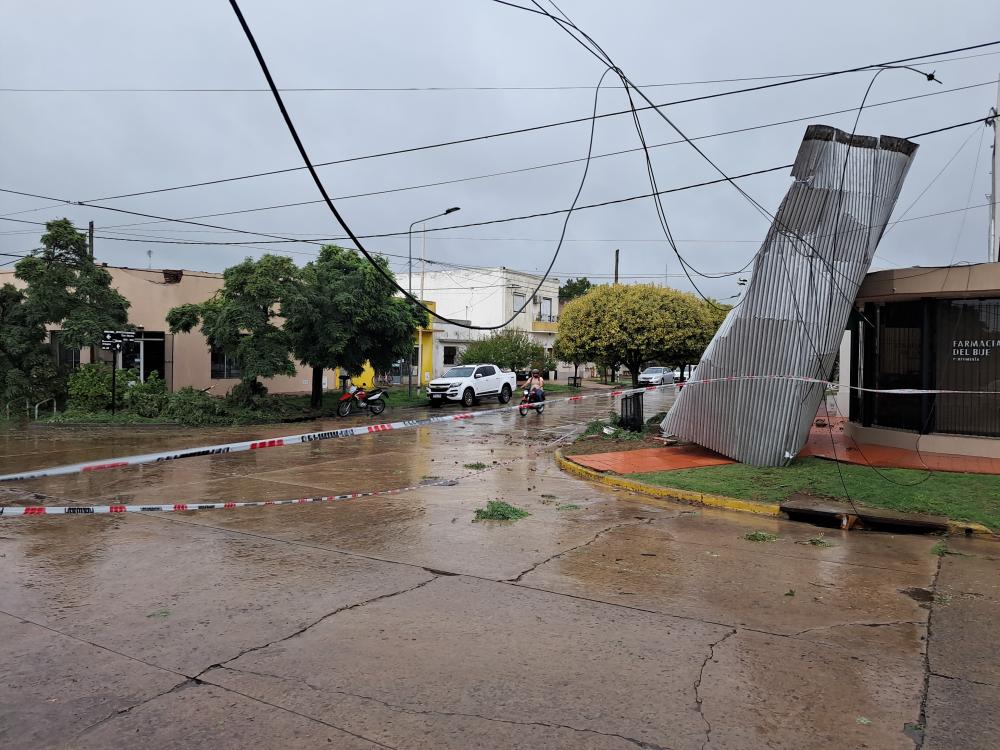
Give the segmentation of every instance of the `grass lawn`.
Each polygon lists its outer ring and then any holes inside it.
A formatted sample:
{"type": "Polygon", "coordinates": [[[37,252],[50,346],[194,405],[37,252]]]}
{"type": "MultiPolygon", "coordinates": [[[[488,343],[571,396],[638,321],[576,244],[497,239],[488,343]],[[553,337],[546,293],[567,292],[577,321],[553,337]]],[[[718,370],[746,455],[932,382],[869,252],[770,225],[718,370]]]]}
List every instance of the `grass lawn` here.
{"type": "Polygon", "coordinates": [[[1000,530],[1000,476],[935,472],[928,478],[925,471],[902,469],[879,469],[879,474],[868,466],[842,465],[843,482],[836,463],[818,458],[802,458],[783,468],[754,468],[740,464],[629,475],[643,482],[673,488],[710,493],[759,502],[779,502],[798,492],[846,501],[845,487],[854,501],[869,506],[908,512],[923,512],[948,516],[952,519],[982,523],[994,530],[1000,530]]]}

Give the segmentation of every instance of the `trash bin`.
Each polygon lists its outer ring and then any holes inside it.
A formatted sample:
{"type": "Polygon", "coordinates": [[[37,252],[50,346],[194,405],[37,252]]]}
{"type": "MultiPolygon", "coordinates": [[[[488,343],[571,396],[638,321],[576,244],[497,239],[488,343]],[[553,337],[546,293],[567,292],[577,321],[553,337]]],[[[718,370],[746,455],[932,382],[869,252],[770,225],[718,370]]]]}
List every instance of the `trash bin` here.
{"type": "Polygon", "coordinates": [[[621,400],[621,413],[620,426],[623,428],[633,432],[642,432],[644,427],[643,408],[643,392],[623,396],[621,400]]]}

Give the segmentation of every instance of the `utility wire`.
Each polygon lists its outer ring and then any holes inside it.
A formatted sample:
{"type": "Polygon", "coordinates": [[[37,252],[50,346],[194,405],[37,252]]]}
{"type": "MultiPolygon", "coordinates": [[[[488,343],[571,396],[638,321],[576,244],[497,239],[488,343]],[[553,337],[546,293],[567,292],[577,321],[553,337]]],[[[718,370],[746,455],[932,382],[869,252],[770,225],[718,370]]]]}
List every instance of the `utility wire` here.
{"type": "Polygon", "coordinates": [[[421,309],[439,320],[471,330],[497,330],[503,328],[515,319],[529,304],[531,297],[537,294],[547,279],[558,256],[568,227],[569,220],[583,190],[589,169],[597,120],[597,111],[600,89],[608,70],[604,71],[595,89],[588,148],[588,159],[571,206],[566,214],[560,238],[548,268],[531,295],[526,295],[524,304],[511,317],[500,324],[491,326],[478,326],[450,319],[437,313],[398,284],[392,274],[377,263],[348,225],[329,196],[301,140],[268,68],[266,61],[246,20],[236,0],[230,0],[231,6],[247,38],[292,138],[317,188],[324,199],[329,209],[359,250],[385,279],[421,309]]]}
{"type": "MultiPolygon", "coordinates": [[[[894,65],[898,65],[932,57],[1000,45],[1000,40],[880,63],[845,69],[788,80],[655,104],[646,97],[647,105],[638,107],[638,111],[649,110],[763,90],[894,65]]],[[[398,155],[486,140],[587,122],[592,119],[586,116],[566,120],[469,137],[357,156],[313,164],[314,168],[398,155]]],[[[88,199],[95,202],[186,189],[304,170],[306,167],[299,166],[230,177],[88,199]]],[[[598,118],[606,118],[632,114],[630,109],[594,115],[598,118]]],[[[509,3],[502,3],[525,10],[535,11],[509,3]]]]}
{"type": "MultiPolygon", "coordinates": [[[[488,91],[538,91],[593,90],[593,85],[550,85],[544,86],[508,85],[504,86],[391,86],[373,87],[347,86],[281,87],[278,91],[285,93],[340,92],[344,93],[361,92],[465,92],[488,91]]],[[[270,89],[257,87],[93,87],[89,88],[73,87],[0,87],[0,92],[11,93],[270,93],[270,89]]],[[[774,80],[814,76],[820,73],[812,72],[682,81],[642,84],[644,89],[774,80]]],[[[926,60],[928,64],[946,63],[996,55],[1000,52],[987,52],[972,55],[926,60]]]]}
{"type": "MultiPolygon", "coordinates": [[[[431,188],[529,172],[584,162],[585,158],[574,158],[513,169],[459,178],[344,195],[332,198],[339,201],[392,194],[406,191],[431,188]]],[[[766,123],[690,137],[694,141],[733,135],[855,112],[857,108],[847,108],[813,115],[766,123]]],[[[213,218],[324,203],[321,199],[292,202],[184,217],[188,219],[213,218]]],[[[995,79],[984,82],[927,93],[879,102],[868,105],[867,109],[952,93],[979,87],[996,85],[995,79]]],[[[642,146],[593,155],[593,159],[603,158],[641,152],[642,146]]],[[[658,148],[686,143],[683,138],[649,145],[649,149],[658,148]]],[[[159,223],[152,221],[113,225],[105,228],[138,226],[159,223]]],[[[44,209],[30,209],[26,212],[44,209]]]]}

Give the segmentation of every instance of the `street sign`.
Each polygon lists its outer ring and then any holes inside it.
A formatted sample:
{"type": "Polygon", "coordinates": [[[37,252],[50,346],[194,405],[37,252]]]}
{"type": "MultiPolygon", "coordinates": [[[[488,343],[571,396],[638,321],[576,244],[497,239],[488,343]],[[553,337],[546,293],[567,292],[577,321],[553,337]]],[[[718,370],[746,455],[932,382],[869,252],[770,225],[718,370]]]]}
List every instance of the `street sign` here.
{"type": "Polygon", "coordinates": [[[126,341],[131,341],[135,339],[135,331],[122,331],[106,330],[102,332],[101,348],[105,350],[122,351],[122,344],[126,341]]]}

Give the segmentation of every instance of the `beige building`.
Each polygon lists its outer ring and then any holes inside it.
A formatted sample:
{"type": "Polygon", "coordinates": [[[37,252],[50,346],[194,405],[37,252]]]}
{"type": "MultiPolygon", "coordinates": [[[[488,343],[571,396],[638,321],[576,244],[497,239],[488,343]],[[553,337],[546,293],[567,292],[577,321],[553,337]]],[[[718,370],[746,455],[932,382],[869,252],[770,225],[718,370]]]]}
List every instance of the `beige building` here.
{"type": "MultiPolygon", "coordinates": [[[[171,334],[166,321],[167,312],[173,307],[187,303],[200,303],[212,297],[223,285],[222,275],[198,271],[142,269],[112,266],[106,266],[112,277],[112,284],[130,303],[129,322],[138,328],[134,342],[125,344],[120,364],[123,368],[136,367],[144,380],[154,370],[164,379],[170,392],[188,386],[200,389],[209,389],[213,395],[224,395],[239,382],[240,373],[237,364],[222,352],[213,350],[198,328],[189,333],[171,334]]],[[[262,381],[271,393],[307,393],[311,389],[312,369],[301,365],[294,377],[276,377],[262,381]]],[[[90,362],[89,350],[65,350],[58,346],[58,331],[53,331],[58,357],[66,364],[90,362]]],[[[334,370],[324,371],[325,388],[340,387],[334,370]]],[[[0,272],[0,282],[23,286],[14,276],[13,270],[0,272]]],[[[111,353],[98,350],[101,360],[111,362],[111,353]]]]}

